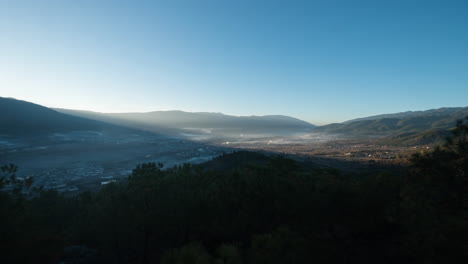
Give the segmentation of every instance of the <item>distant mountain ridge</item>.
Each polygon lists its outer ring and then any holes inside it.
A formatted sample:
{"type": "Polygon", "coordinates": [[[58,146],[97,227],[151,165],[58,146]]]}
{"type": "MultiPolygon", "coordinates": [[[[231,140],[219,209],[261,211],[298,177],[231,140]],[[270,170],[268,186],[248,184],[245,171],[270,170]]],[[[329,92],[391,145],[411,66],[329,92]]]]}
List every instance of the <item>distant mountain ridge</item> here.
{"type": "Polygon", "coordinates": [[[407,144],[412,145],[439,142],[447,135],[449,130],[455,127],[456,121],[463,118],[468,115],[468,107],[454,107],[450,108],[443,108],[427,110],[427,111],[406,112],[373,116],[351,120],[341,123],[330,124],[322,127],[318,127],[315,131],[333,134],[340,134],[350,138],[386,137],[383,141],[398,144],[407,144]]]}
{"type": "Polygon", "coordinates": [[[0,97],[0,134],[5,135],[25,135],[45,133],[93,130],[113,129],[115,126],[101,122],[64,114],[43,106],[28,102],[11,98],[6,98],[0,97]]]}
{"type": "Polygon", "coordinates": [[[376,120],[386,118],[393,118],[400,119],[413,117],[428,116],[437,116],[450,115],[458,111],[467,112],[468,107],[442,107],[444,108],[433,109],[421,111],[408,111],[396,113],[376,115],[362,118],[358,118],[349,120],[342,123],[349,123],[359,121],[372,120],[376,120]]]}
{"type": "Polygon", "coordinates": [[[285,136],[311,132],[339,135],[343,138],[353,138],[358,139],[381,138],[384,143],[416,145],[433,143],[443,139],[455,125],[456,121],[468,115],[468,107],[456,107],[433,109],[425,111],[412,111],[366,117],[318,127],[299,119],[281,115],[253,116],[232,116],[219,113],[171,111],[158,111],[143,113],[102,113],[63,109],[52,109],[29,102],[8,98],[0,98],[0,135],[29,135],[41,133],[51,133],[77,131],[97,131],[101,130],[130,131],[144,130],[150,132],[184,138],[198,136],[207,136],[220,139],[232,137],[242,137],[251,135],[268,136],[285,136]]]}
{"type": "Polygon", "coordinates": [[[169,111],[158,111],[142,113],[100,113],[88,111],[82,111],[63,109],[56,109],[57,111],[71,115],[132,127],[153,131],[164,131],[179,130],[196,132],[214,134],[270,133],[277,134],[283,132],[299,132],[311,130],[316,127],[305,121],[293,117],[278,115],[256,116],[231,116],[220,113],[198,112],[186,112],[177,110],[169,111]]]}

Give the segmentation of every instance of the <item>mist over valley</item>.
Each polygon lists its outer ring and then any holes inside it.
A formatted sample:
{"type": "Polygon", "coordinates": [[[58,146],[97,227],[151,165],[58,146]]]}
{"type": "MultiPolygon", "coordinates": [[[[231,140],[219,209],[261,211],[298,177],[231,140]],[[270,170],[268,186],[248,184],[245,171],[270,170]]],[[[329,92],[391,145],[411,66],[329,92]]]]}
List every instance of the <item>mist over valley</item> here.
{"type": "Polygon", "coordinates": [[[218,113],[194,113],[178,111],[162,111],[156,112],[111,114],[61,109],[51,109],[28,102],[7,98],[0,98],[0,109],[3,114],[0,118],[0,157],[4,163],[14,163],[21,167],[18,176],[23,177],[33,176],[35,181],[34,185],[58,189],[65,193],[98,188],[103,184],[126,178],[137,164],[154,161],[161,162],[167,167],[187,163],[197,164],[210,160],[222,154],[245,149],[266,151],[270,153],[285,153],[313,157],[341,158],[359,160],[393,160],[398,156],[408,155],[416,149],[427,149],[444,139],[454,125],[456,119],[461,118],[468,113],[468,108],[446,108],[424,112],[396,114],[373,117],[336,124],[317,126],[295,118],[286,116],[231,116],[218,113]]]}

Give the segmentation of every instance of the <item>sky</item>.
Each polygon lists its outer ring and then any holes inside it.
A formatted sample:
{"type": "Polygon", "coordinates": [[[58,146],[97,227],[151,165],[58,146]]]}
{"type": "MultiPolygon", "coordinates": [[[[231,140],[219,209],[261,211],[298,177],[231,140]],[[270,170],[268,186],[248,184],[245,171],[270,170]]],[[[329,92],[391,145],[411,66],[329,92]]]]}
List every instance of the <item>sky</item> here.
{"type": "Polygon", "coordinates": [[[468,106],[468,1],[422,1],[296,0],[188,0],[146,1],[44,0],[38,1],[0,0],[0,96],[20,99],[51,107],[109,112],[140,112],[162,110],[217,112],[235,115],[258,115],[281,114],[300,118],[315,124],[324,124],[377,114],[457,106],[468,106]]]}

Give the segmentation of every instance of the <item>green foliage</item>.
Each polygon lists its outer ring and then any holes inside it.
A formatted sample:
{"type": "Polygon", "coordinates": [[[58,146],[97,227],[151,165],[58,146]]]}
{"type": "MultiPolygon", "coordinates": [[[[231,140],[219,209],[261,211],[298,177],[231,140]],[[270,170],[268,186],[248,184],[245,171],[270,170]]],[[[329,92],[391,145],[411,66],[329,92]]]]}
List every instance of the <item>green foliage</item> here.
{"type": "Polygon", "coordinates": [[[174,249],[162,256],[161,264],[209,264],[213,263],[212,258],[203,246],[197,243],[193,243],[183,246],[179,249],[174,249]]]}
{"type": "Polygon", "coordinates": [[[432,153],[415,154],[411,160],[412,164],[408,178],[402,193],[404,201],[404,209],[407,216],[404,223],[407,229],[412,231],[407,236],[408,247],[416,259],[420,254],[425,257],[427,263],[437,263],[445,260],[468,259],[466,248],[468,244],[468,179],[467,175],[468,169],[468,118],[458,121],[452,135],[443,147],[435,149],[432,153]],[[442,258],[443,254],[447,256],[442,258]]]}
{"type": "Polygon", "coordinates": [[[17,182],[16,176],[17,168],[18,167],[13,164],[8,164],[10,165],[4,165],[0,167],[0,189],[1,189],[6,185],[11,183],[14,184],[17,182]]]}
{"type": "Polygon", "coordinates": [[[287,229],[280,229],[268,234],[257,235],[252,238],[252,249],[251,247],[252,255],[252,263],[267,264],[271,264],[280,263],[284,264],[289,263],[309,263],[312,258],[311,252],[307,245],[306,240],[297,234],[287,229]]]}
{"type": "Polygon", "coordinates": [[[232,244],[222,244],[216,251],[216,253],[218,257],[215,262],[217,264],[242,264],[243,262],[242,253],[241,251],[236,245],[232,244]]]}

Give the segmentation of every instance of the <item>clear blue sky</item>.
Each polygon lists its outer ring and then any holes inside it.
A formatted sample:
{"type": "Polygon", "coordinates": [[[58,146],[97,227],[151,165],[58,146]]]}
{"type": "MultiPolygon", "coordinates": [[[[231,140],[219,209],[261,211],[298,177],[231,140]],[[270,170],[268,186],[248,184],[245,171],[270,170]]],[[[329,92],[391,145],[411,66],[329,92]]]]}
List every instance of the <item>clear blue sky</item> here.
{"type": "Polygon", "coordinates": [[[205,111],[239,115],[286,114],[320,124],[383,113],[468,105],[468,1],[415,1],[405,0],[334,1],[214,0],[121,1],[73,0],[42,1],[0,0],[0,96],[22,99],[52,107],[112,112],[167,110],[205,111]]]}

